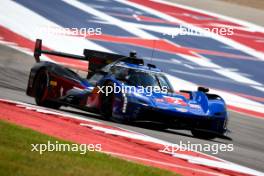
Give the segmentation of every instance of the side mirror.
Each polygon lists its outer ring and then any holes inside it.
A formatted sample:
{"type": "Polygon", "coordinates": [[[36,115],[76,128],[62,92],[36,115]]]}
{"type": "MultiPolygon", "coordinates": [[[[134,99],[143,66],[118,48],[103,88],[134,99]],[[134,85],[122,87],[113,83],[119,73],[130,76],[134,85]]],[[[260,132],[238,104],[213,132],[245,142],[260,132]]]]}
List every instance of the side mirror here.
{"type": "Polygon", "coordinates": [[[205,93],[209,92],[209,88],[203,87],[198,87],[198,91],[204,92],[205,93]]]}

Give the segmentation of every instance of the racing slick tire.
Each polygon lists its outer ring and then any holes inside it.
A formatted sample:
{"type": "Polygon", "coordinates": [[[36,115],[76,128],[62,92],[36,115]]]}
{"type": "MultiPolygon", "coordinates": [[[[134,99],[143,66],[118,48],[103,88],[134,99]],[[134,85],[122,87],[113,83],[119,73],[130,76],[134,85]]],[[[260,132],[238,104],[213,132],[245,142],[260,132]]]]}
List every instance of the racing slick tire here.
{"type": "Polygon", "coordinates": [[[203,131],[195,130],[191,130],[192,135],[197,138],[210,140],[216,138],[217,136],[215,134],[203,131]]]}
{"type": "Polygon", "coordinates": [[[49,77],[48,73],[46,69],[41,69],[38,73],[36,77],[35,83],[34,89],[35,87],[35,101],[37,105],[41,106],[55,109],[59,109],[61,105],[60,104],[53,101],[48,100],[46,99],[46,95],[48,92],[49,77]]]}
{"type": "MultiPolygon", "coordinates": [[[[114,122],[126,124],[130,124],[131,122],[127,119],[113,117],[113,105],[115,97],[115,93],[113,92],[109,93],[111,94],[106,95],[106,93],[102,93],[101,96],[101,104],[100,113],[104,119],[113,121],[114,122]]],[[[109,86],[113,88],[114,86],[112,82],[108,82],[103,86],[108,87],[110,87],[109,86]]],[[[106,92],[106,90],[103,91],[106,92]]]]}

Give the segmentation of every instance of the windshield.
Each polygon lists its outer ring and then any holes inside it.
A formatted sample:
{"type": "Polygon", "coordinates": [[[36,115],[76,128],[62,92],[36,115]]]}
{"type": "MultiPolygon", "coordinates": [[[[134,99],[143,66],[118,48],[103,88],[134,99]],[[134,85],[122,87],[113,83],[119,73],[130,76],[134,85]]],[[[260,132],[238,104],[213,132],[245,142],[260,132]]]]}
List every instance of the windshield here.
{"type": "Polygon", "coordinates": [[[128,85],[137,87],[141,86],[145,88],[148,87],[158,87],[161,89],[165,88],[170,92],[172,91],[171,86],[169,82],[165,76],[161,73],[157,73],[155,72],[128,68],[124,67],[117,66],[113,69],[115,77],[118,78],[122,78],[122,80],[125,80],[128,85]]]}
{"type": "Polygon", "coordinates": [[[132,86],[141,86],[145,87],[150,86],[159,86],[158,80],[156,78],[154,74],[150,74],[145,72],[138,71],[134,71],[133,69],[128,77],[128,79],[127,83],[132,86]]]}

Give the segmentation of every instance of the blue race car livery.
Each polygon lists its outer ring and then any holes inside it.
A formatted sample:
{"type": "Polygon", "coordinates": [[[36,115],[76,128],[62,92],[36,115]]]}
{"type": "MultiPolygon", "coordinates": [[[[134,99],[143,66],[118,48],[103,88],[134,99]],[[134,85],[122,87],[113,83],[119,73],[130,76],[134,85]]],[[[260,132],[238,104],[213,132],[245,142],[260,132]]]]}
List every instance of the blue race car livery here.
{"type": "Polygon", "coordinates": [[[42,50],[42,41],[37,38],[34,55],[37,62],[32,68],[30,73],[27,90],[27,95],[34,97],[37,105],[53,108],[58,108],[61,106],[69,106],[92,112],[98,112],[105,118],[120,122],[127,123],[143,121],[155,122],[166,128],[191,130],[192,134],[197,137],[202,138],[211,139],[225,134],[227,130],[227,123],[228,119],[225,101],[218,95],[208,93],[209,89],[200,86],[196,91],[183,90],[175,92],[165,73],[151,64],[145,65],[143,59],[136,58],[136,52],[131,52],[129,56],[115,54],[92,50],[84,49],[84,55],[80,56],[54,51],[46,50],[42,50]],[[45,54],[87,61],[89,62],[89,66],[88,75],[84,78],[68,68],[59,64],[46,61],[40,61],[41,54],[45,54]]]}

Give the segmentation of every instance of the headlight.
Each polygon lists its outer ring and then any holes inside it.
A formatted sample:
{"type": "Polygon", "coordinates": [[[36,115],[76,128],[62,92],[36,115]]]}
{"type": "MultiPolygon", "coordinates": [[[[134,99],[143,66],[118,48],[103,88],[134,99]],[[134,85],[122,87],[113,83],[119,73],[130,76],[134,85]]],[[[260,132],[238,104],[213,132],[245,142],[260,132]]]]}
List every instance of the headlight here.
{"type": "Polygon", "coordinates": [[[125,113],[126,113],[127,107],[127,101],[128,103],[126,94],[123,94],[123,99],[122,112],[125,113]]]}

